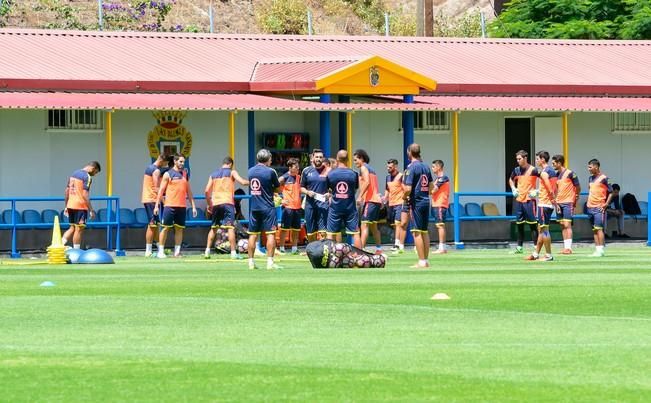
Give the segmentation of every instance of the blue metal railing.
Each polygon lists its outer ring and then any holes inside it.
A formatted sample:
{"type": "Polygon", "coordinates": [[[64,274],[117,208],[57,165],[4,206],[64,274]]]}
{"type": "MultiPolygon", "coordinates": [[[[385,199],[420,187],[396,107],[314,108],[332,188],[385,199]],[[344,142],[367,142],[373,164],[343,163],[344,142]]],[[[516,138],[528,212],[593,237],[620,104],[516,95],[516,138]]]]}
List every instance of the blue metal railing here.
{"type": "MultiPolygon", "coordinates": [[[[0,229],[11,229],[12,233],[11,240],[11,258],[18,258],[22,256],[17,249],[17,229],[44,228],[51,228],[53,223],[19,223],[15,219],[18,213],[17,203],[22,202],[59,202],[63,203],[65,199],[62,197],[19,197],[15,198],[0,198],[0,203],[11,203],[11,218],[9,223],[0,223],[0,229]]],[[[99,221],[95,220],[86,222],[89,228],[102,227],[106,227],[107,249],[112,249],[113,244],[112,229],[116,227],[115,250],[117,255],[124,255],[124,251],[120,247],[120,198],[109,196],[100,196],[96,197],[91,197],[91,201],[106,201],[107,216],[106,221],[99,221]]],[[[69,227],[69,223],[61,222],[60,224],[61,228],[65,228],[69,227]]]]}
{"type": "MultiPolygon", "coordinates": [[[[453,200],[454,204],[453,209],[453,214],[454,242],[457,249],[464,249],[464,244],[460,239],[460,227],[461,221],[484,221],[507,220],[513,220],[517,217],[513,215],[483,216],[459,216],[461,206],[460,205],[460,197],[477,196],[484,197],[488,196],[497,197],[501,196],[506,198],[513,195],[509,192],[456,192],[453,196],[453,200]]],[[[648,223],[647,238],[647,246],[651,246],[651,223],[648,223]]],[[[588,214],[577,214],[573,216],[576,219],[584,219],[588,218],[588,214]]],[[[581,192],[580,196],[587,196],[588,192],[581,192]]],[[[651,200],[651,192],[649,192],[647,200],[651,200]]],[[[639,217],[645,218],[646,216],[643,215],[639,217]]]]}

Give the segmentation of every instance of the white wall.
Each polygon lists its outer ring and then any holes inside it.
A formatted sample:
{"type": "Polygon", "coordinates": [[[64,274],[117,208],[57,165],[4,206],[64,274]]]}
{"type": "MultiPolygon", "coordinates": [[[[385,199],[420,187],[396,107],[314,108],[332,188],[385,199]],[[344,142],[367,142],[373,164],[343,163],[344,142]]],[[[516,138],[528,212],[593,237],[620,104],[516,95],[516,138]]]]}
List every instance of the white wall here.
{"type": "MultiPolygon", "coordinates": [[[[68,174],[96,158],[105,169],[105,134],[61,133],[46,132],[46,111],[26,111],[0,110],[0,196],[62,196],[68,174]]],[[[604,172],[622,186],[623,192],[634,192],[639,200],[646,200],[651,184],[644,162],[651,147],[651,135],[610,135],[610,115],[606,113],[577,113],[570,116],[569,125],[570,156],[569,165],[578,172],[582,186],[586,187],[587,179],[586,162],[592,158],[599,158],[604,172]]],[[[466,112],[459,115],[460,190],[475,191],[500,191],[504,185],[504,113],[466,112]]],[[[139,207],[142,173],[149,161],[146,139],[148,132],[157,124],[150,111],[118,111],[113,114],[114,140],[113,194],[121,197],[123,206],[131,208],[139,207]]],[[[191,184],[195,194],[201,195],[208,175],[228,153],[228,112],[194,112],[190,111],[182,124],[193,134],[193,148],[190,160],[192,172],[191,184]]],[[[385,171],[385,162],[389,158],[403,159],[403,135],[399,128],[400,113],[396,112],[358,112],[353,115],[353,148],[365,148],[371,157],[371,165],[382,175],[385,171]]],[[[311,134],[311,148],[318,146],[319,116],[317,112],[257,112],[256,117],[256,135],[265,131],[305,131],[311,134]]],[[[423,160],[428,164],[434,159],[445,160],[447,174],[452,178],[452,137],[450,133],[439,134],[416,131],[415,140],[423,148],[423,160]]],[[[248,170],[247,112],[236,113],[236,167],[243,175],[248,170]]],[[[106,170],[95,179],[92,195],[106,195],[106,170]]],[[[333,152],[338,148],[338,116],[334,112],[331,124],[333,141],[331,145],[333,152]]],[[[548,150],[553,154],[563,150],[548,150]]]]}

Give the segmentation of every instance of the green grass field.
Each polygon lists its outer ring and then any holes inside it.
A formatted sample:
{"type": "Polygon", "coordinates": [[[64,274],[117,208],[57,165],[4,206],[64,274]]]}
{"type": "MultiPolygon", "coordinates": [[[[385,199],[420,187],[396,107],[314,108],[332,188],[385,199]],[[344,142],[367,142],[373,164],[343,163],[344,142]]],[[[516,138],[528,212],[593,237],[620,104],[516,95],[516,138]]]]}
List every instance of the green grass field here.
{"type": "Polygon", "coordinates": [[[637,247],[608,248],[606,258],[590,258],[591,248],[579,248],[574,256],[558,256],[554,263],[524,262],[521,256],[509,256],[505,250],[467,250],[431,258],[431,270],[408,269],[415,259],[412,253],[390,260],[387,269],[365,270],[311,270],[305,258],[283,258],[284,271],[248,271],[245,261],[205,260],[194,257],[162,261],[135,257],[121,258],[112,266],[79,266],[18,265],[6,258],[0,264],[0,401],[374,401],[382,400],[403,401],[651,401],[651,248],[637,247]],[[432,301],[432,294],[446,292],[452,300],[432,301]],[[40,287],[43,281],[53,281],[56,287],[40,287]]]}

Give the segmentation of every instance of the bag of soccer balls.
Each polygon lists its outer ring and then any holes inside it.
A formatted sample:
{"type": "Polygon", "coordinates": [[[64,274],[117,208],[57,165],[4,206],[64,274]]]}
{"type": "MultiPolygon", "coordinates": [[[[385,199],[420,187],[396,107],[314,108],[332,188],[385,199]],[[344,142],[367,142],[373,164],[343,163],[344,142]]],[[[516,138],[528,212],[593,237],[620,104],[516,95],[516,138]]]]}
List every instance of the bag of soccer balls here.
{"type": "Polygon", "coordinates": [[[314,269],[325,268],[383,268],[386,264],[386,257],[383,255],[375,255],[346,243],[336,243],[331,240],[325,240],[321,241],[314,241],[307,245],[306,250],[307,255],[314,269]]]}

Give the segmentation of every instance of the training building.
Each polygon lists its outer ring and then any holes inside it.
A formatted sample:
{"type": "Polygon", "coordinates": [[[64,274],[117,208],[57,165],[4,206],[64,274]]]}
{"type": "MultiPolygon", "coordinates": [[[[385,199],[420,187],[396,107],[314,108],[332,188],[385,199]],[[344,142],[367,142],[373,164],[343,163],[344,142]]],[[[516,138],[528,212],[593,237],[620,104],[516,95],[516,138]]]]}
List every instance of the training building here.
{"type": "MultiPolygon", "coordinates": [[[[405,146],[413,141],[422,145],[424,160],[443,159],[456,192],[505,192],[518,149],[565,154],[569,167],[577,171],[583,188],[587,189],[586,161],[598,157],[605,173],[643,202],[651,186],[644,164],[651,146],[651,41],[594,41],[452,38],[238,35],[123,32],[97,32],[0,29],[0,198],[62,196],[68,175],[91,159],[100,161],[104,170],[94,180],[92,195],[119,196],[122,208],[140,208],[142,171],[159,152],[183,152],[188,158],[194,195],[201,195],[209,174],[226,155],[232,155],[241,174],[254,164],[255,152],[263,146],[272,150],[276,167],[282,172],[285,159],[296,156],[306,165],[309,151],[318,147],[331,157],[339,149],[366,149],[377,172],[383,172],[388,157],[404,161],[405,146]]],[[[502,196],[465,197],[463,203],[493,201],[502,215],[509,213],[509,199],[502,196]]],[[[17,209],[63,208],[60,204],[21,202],[17,209]]],[[[0,210],[11,208],[7,201],[0,203],[0,210]]],[[[486,237],[476,236],[467,228],[466,237],[486,237]]],[[[9,213],[1,224],[12,219],[9,213]]]]}

